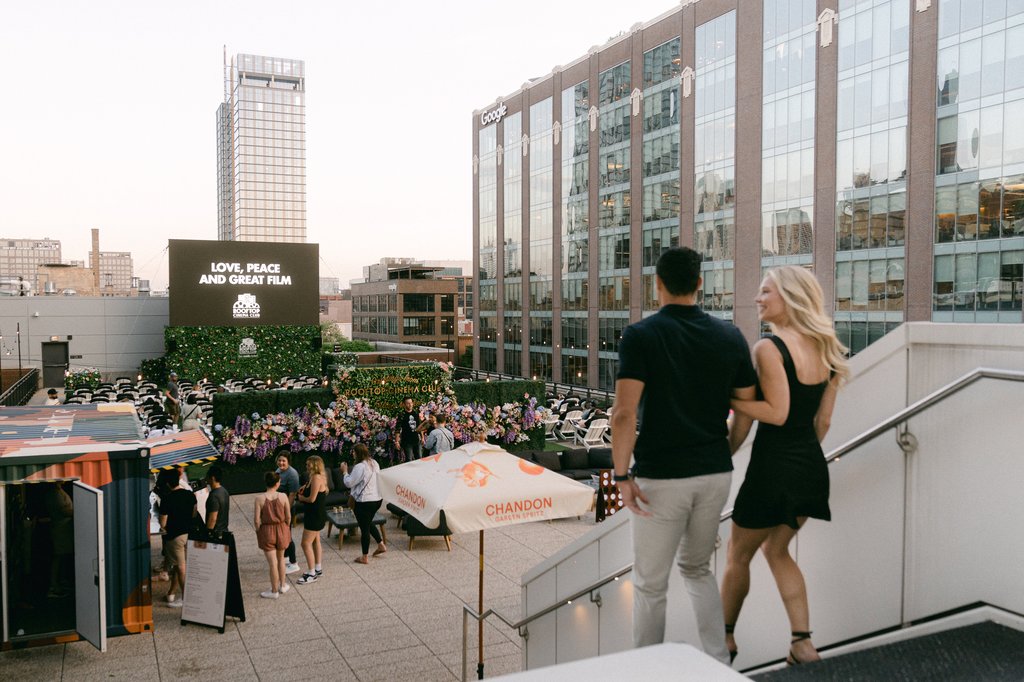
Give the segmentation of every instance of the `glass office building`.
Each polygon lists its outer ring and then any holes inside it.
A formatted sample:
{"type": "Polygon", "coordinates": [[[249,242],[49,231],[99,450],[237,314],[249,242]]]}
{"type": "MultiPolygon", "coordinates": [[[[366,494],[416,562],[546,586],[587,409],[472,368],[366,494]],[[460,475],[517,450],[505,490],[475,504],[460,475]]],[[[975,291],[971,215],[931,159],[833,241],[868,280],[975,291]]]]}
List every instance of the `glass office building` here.
{"type": "Polygon", "coordinates": [[[223,240],[305,243],[306,238],[305,131],[305,80],[304,61],[244,54],[238,54],[228,63],[225,56],[225,100],[217,109],[218,180],[218,239],[223,240]]]}
{"type": "Polygon", "coordinates": [[[653,266],[664,249],[678,244],[693,247],[704,256],[702,305],[709,313],[735,322],[751,341],[761,332],[753,300],[765,269],[785,263],[811,268],[821,283],[840,338],[856,353],[905,321],[1021,323],[1024,276],[1024,23],[1024,0],[690,0],[473,113],[474,243],[479,338],[474,362],[481,369],[604,388],[614,386],[617,344],[625,325],[657,310],[653,266]]]}

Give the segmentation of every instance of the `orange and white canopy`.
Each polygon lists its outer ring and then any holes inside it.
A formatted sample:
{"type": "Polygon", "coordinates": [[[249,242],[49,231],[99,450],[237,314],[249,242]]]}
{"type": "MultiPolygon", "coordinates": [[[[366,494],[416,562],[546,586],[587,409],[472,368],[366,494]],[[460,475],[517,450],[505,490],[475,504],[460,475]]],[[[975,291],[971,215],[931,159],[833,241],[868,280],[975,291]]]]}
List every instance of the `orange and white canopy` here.
{"type": "Polygon", "coordinates": [[[398,506],[428,527],[438,527],[443,509],[448,527],[454,533],[475,531],[527,522],[583,515],[592,507],[594,491],[588,486],[513,455],[494,445],[474,442],[450,451],[381,470],[379,480],[384,501],[398,506]]]}

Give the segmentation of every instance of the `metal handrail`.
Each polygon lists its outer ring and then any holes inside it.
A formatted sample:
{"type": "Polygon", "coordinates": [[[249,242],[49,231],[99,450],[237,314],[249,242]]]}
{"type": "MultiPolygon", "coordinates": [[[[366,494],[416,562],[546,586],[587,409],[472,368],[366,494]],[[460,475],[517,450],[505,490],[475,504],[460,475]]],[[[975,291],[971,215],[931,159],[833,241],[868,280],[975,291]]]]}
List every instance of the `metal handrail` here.
{"type": "MultiPolygon", "coordinates": [[[[492,614],[503,622],[509,627],[518,630],[521,637],[528,639],[528,631],[524,633],[523,628],[531,622],[560,608],[583,596],[593,592],[606,584],[617,580],[623,575],[632,571],[632,563],[607,576],[594,584],[558,601],[539,612],[515,622],[493,609],[487,609],[481,614],[467,604],[463,602],[463,636],[462,659],[462,680],[466,681],[467,666],[468,622],[469,616],[478,621],[482,621],[492,614]]],[[[591,595],[590,599],[600,606],[601,602],[600,594],[596,599],[591,595]]]]}
{"type": "Polygon", "coordinates": [[[899,424],[983,378],[1011,381],[1024,382],[1024,371],[979,367],[919,400],[896,414],[831,451],[826,457],[826,462],[831,462],[837,459],[899,424]]]}
{"type": "MultiPolygon", "coordinates": [[[[985,378],[1010,381],[1024,382],[1024,371],[987,368],[977,368],[924,397],[829,452],[825,457],[827,463],[833,462],[871,440],[978,381],[985,378]]],[[[467,604],[463,603],[463,680],[466,680],[468,617],[472,616],[479,621],[493,615],[503,621],[508,627],[517,629],[522,637],[528,638],[528,632],[523,633],[523,628],[531,622],[607,584],[632,571],[632,563],[580,590],[568,598],[560,600],[546,608],[519,621],[513,622],[491,608],[480,614],[467,604]]],[[[721,513],[720,524],[732,518],[733,509],[721,513]]],[[[591,600],[600,605],[600,594],[596,599],[591,595],[591,600]]]]}
{"type": "Polygon", "coordinates": [[[0,394],[0,406],[18,406],[26,404],[34,393],[37,385],[39,372],[38,368],[31,368],[11,385],[9,389],[0,394]]]}

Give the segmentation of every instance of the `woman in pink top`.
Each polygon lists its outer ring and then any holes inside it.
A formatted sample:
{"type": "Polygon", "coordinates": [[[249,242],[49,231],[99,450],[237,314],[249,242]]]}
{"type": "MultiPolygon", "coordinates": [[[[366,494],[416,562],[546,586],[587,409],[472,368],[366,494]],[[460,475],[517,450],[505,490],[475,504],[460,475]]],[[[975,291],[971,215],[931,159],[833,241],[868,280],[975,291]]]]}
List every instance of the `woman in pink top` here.
{"type": "Polygon", "coordinates": [[[290,507],[287,495],[278,491],[281,477],[275,472],[267,472],[265,476],[266,492],[255,499],[254,524],[257,530],[258,547],[264,551],[268,563],[271,589],[260,594],[262,598],[275,599],[291,588],[285,577],[284,553],[291,540],[290,527],[290,507]]]}

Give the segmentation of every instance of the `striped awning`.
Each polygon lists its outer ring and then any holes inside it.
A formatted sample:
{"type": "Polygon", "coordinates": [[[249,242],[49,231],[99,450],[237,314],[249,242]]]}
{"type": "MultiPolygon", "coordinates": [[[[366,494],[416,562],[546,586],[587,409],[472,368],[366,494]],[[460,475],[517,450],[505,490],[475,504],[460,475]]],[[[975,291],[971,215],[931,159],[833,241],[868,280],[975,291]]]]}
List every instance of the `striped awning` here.
{"type": "Polygon", "coordinates": [[[164,469],[170,469],[183,464],[195,464],[212,461],[219,458],[219,453],[210,442],[205,433],[200,430],[185,431],[150,437],[146,441],[150,448],[150,464],[152,473],[164,469]]]}

